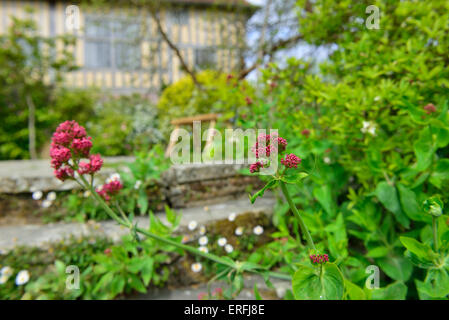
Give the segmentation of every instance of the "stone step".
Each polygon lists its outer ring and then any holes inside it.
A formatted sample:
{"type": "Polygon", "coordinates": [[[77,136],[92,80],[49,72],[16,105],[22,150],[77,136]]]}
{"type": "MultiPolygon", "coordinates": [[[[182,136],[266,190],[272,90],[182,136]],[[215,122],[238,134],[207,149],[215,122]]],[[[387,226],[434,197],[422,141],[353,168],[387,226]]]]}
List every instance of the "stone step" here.
{"type": "MultiPolygon", "coordinates": [[[[256,284],[261,297],[265,300],[281,299],[284,297],[287,290],[291,289],[291,281],[276,279],[272,279],[270,280],[274,288],[268,288],[261,276],[248,274],[244,278],[244,287],[235,300],[255,300],[254,289],[254,284],[256,284]]],[[[208,291],[208,283],[201,283],[185,287],[177,288],[169,288],[165,287],[161,288],[151,288],[146,294],[135,294],[125,297],[125,299],[134,300],[197,300],[200,294],[207,293],[208,291]]],[[[223,291],[227,288],[228,284],[221,281],[217,281],[210,284],[210,291],[213,292],[220,287],[223,291]]]]}
{"type": "MultiPolygon", "coordinates": [[[[0,250],[7,251],[11,250],[16,246],[33,246],[44,247],[48,243],[60,241],[71,236],[81,237],[105,236],[115,241],[119,241],[122,236],[129,233],[129,230],[119,225],[114,221],[109,220],[108,221],[81,223],[56,223],[41,225],[0,226],[0,250]]],[[[200,225],[208,226],[217,221],[226,220],[231,213],[235,213],[236,216],[250,214],[252,221],[262,216],[271,216],[275,205],[275,200],[269,192],[264,197],[257,200],[255,204],[251,204],[248,197],[244,197],[207,206],[180,209],[174,211],[182,213],[182,217],[180,225],[177,232],[181,234],[188,234],[187,227],[190,221],[195,220],[200,225]]],[[[147,228],[149,224],[149,218],[147,217],[136,217],[134,222],[137,222],[139,227],[147,228]]],[[[166,223],[165,213],[159,212],[157,214],[161,221],[166,223]]]]}

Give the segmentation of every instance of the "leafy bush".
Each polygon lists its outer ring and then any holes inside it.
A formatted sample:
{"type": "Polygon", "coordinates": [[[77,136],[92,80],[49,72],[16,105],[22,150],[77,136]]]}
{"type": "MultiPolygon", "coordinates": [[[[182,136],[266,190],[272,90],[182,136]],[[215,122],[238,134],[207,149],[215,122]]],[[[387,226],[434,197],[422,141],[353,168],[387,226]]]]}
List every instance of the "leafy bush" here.
{"type": "Polygon", "coordinates": [[[98,152],[107,156],[128,155],[141,150],[148,149],[161,141],[162,135],[157,127],[158,117],[157,109],[146,98],[136,94],[135,95],[115,97],[107,97],[97,102],[93,109],[93,114],[86,126],[92,134],[95,144],[94,152],[98,152]]]}
{"type": "Polygon", "coordinates": [[[225,119],[229,119],[248,108],[247,97],[252,99],[254,96],[254,90],[248,82],[244,81],[236,81],[232,75],[227,75],[216,71],[206,70],[198,74],[197,78],[202,88],[196,87],[190,76],[186,76],[175,83],[167,87],[163,92],[158,102],[157,106],[161,115],[159,128],[164,131],[164,134],[168,134],[171,129],[169,124],[170,120],[177,118],[200,114],[215,113],[213,112],[223,113],[225,119]]]}
{"type": "MultiPolygon", "coordinates": [[[[299,21],[306,41],[316,45],[337,44],[326,63],[322,64],[320,74],[310,74],[307,62],[290,59],[284,69],[272,64],[264,72],[266,87],[253,120],[240,119],[242,124],[249,127],[256,125],[278,128],[287,136],[295,153],[305,159],[302,163],[310,175],[300,188],[291,188],[297,195],[293,201],[301,207],[313,237],[324,240],[322,249],[328,248],[331,257],[336,260],[348,281],[347,288],[363,287],[366,277],[365,268],[373,263],[380,267],[382,289],[374,292],[365,289],[364,297],[379,299],[427,298],[434,299],[446,297],[449,272],[446,248],[435,249],[435,242],[445,242],[449,229],[444,215],[434,218],[425,213],[424,201],[437,194],[444,205],[448,203],[447,180],[449,141],[448,95],[449,91],[447,50],[449,46],[448,3],[444,2],[377,1],[381,14],[379,31],[366,29],[364,23],[365,9],[370,3],[364,1],[353,4],[329,0],[315,1],[311,11],[302,11],[299,21]],[[404,256],[404,245],[410,253],[404,256]],[[408,259],[411,254],[421,258],[408,259]],[[432,219],[438,227],[432,229],[432,219]],[[404,241],[398,241],[402,235],[406,237],[404,241]]],[[[280,230],[288,234],[291,219],[285,215],[289,207],[283,204],[274,218],[280,230]]],[[[300,1],[298,6],[304,6],[306,1],[300,1]]]]}

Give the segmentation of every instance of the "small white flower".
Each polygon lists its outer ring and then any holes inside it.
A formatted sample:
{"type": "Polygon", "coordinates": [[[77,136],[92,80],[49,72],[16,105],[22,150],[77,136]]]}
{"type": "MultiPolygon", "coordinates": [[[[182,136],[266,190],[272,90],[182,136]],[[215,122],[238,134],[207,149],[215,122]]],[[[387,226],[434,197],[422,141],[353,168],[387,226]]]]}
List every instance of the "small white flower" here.
{"type": "Polygon", "coordinates": [[[134,189],[139,189],[142,184],[142,181],[141,180],[137,180],[134,186],[134,189]]]}
{"type": "Polygon", "coordinates": [[[375,101],[379,101],[381,99],[380,96],[376,96],[374,99],[375,101]]]}
{"type": "Polygon", "coordinates": [[[259,235],[263,234],[264,230],[262,226],[258,225],[259,226],[254,227],[253,232],[255,235],[259,235]]]}
{"type": "Polygon", "coordinates": [[[32,193],[32,198],[35,200],[39,200],[41,199],[43,195],[42,191],[36,191],[32,193]]]}
{"type": "Polygon", "coordinates": [[[110,177],[111,181],[120,181],[120,174],[116,173],[112,174],[110,177]]]}
{"type": "Polygon", "coordinates": [[[9,277],[10,276],[12,275],[13,271],[12,267],[6,266],[1,269],[0,270],[0,275],[9,277]]]}
{"type": "Polygon", "coordinates": [[[199,247],[199,251],[200,251],[204,253],[208,253],[209,252],[207,247],[203,246],[201,246],[199,247]]]}
{"type": "Polygon", "coordinates": [[[20,286],[25,284],[29,281],[30,277],[30,275],[28,271],[26,270],[22,270],[17,274],[15,282],[17,286],[20,286]]]}
{"type": "Polygon", "coordinates": [[[226,244],[225,246],[225,250],[227,253],[231,253],[233,250],[233,246],[230,244],[226,244]]]}
{"type": "Polygon", "coordinates": [[[362,126],[362,128],[360,129],[362,133],[369,133],[374,136],[376,135],[376,124],[370,121],[363,121],[362,126]]]}
{"type": "Polygon", "coordinates": [[[218,239],[218,245],[222,247],[226,245],[227,241],[226,238],[222,237],[223,238],[218,239]]]}
{"type": "Polygon", "coordinates": [[[228,216],[228,220],[232,222],[233,221],[234,221],[236,217],[236,213],[232,213],[228,216]]]}
{"type": "Polygon", "coordinates": [[[7,282],[9,278],[9,276],[5,275],[0,275],[0,285],[1,285],[7,282]]]}
{"type": "Polygon", "coordinates": [[[85,192],[84,190],[83,196],[84,198],[88,198],[91,194],[92,193],[88,190],[86,190],[85,192]]]}
{"type": "Polygon", "coordinates": [[[324,157],[323,160],[326,164],[330,164],[331,163],[331,159],[328,157],[324,157]]]}
{"type": "Polygon", "coordinates": [[[199,238],[199,241],[198,241],[201,246],[204,246],[208,244],[208,238],[205,236],[203,236],[199,238]]]}
{"type": "Polygon", "coordinates": [[[57,195],[56,194],[56,193],[52,191],[53,192],[48,193],[46,198],[48,201],[52,201],[56,200],[57,195]]]}
{"type": "Polygon", "coordinates": [[[235,230],[235,235],[237,236],[241,236],[243,233],[243,227],[237,227],[235,230]]]}
{"type": "Polygon", "coordinates": [[[202,225],[199,229],[199,234],[202,235],[206,234],[206,228],[203,226],[202,225]]]}
{"type": "Polygon", "coordinates": [[[195,220],[191,220],[193,221],[190,221],[188,225],[188,229],[191,231],[195,230],[197,228],[198,224],[195,220]]]}
{"type": "Polygon", "coordinates": [[[51,206],[52,205],[52,201],[47,200],[43,200],[41,205],[43,208],[47,208],[51,206]]]}
{"type": "Polygon", "coordinates": [[[202,266],[201,263],[195,263],[191,265],[191,270],[196,273],[200,272],[202,270],[202,266]]]}

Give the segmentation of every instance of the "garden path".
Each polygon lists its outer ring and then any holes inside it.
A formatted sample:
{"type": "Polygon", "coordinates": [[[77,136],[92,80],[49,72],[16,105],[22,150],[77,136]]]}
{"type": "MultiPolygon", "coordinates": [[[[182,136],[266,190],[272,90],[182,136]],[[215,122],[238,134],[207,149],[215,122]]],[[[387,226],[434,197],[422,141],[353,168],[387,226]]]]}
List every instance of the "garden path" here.
{"type": "MultiPolygon", "coordinates": [[[[130,232],[123,227],[119,225],[114,221],[105,221],[95,222],[91,221],[86,223],[55,223],[40,225],[0,226],[0,250],[7,251],[21,245],[28,246],[37,246],[44,247],[48,243],[60,241],[70,236],[78,237],[105,236],[117,242],[124,235],[130,232]]],[[[257,200],[255,204],[251,204],[247,197],[238,199],[225,201],[220,203],[207,206],[179,209],[175,210],[182,213],[182,219],[177,232],[189,233],[187,227],[188,223],[193,220],[197,221],[199,225],[208,225],[214,222],[227,219],[230,214],[234,213],[238,216],[244,214],[249,214],[254,215],[254,218],[261,215],[272,215],[275,199],[270,197],[265,197],[257,200]]],[[[136,217],[135,220],[140,227],[148,227],[149,221],[148,217],[136,217]]],[[[158,215],[163,222],[166,222],[165,214],[161,212],[158,215]]]]}

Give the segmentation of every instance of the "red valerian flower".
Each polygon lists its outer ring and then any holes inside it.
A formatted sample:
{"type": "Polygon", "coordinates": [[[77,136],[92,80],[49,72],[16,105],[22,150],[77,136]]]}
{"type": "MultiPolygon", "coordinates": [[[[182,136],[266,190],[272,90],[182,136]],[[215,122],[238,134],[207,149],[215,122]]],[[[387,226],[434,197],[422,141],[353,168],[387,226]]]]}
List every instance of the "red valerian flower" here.
{"type": "Polygon", "coordinates": [[[100,170],[102,166],[103,162],[99,154],[95,154],[97,155],[91,155],[90,157],[90,161],[89,163],[81,161],[79,165],[78,173],[81,175],[86,174],[92,174],[100,170]]]}
{"type": "Polygon", "coordinates": [[[72,155],[70,149],[67,148],[61,145],[57,145],[53,143],[52,144],[50,151],[50,157],[52,158],[51,163],[52,167],[56,169],[59,169],[63,164],[68,162],[72,155]]]}
{"type": "Polygon", "coordinates": [[[269,157],[271,153],[277,150],[277,149],[281,152],[285,150],[287,145],[287,141],[283,138],[274,133],[270,135],[262,134],[259,135],[255,144],[252,148],[252,152],[255,154],[256,158],[259,158],[265,156],[269,157]]]}
{"type": "Polygon", "coordinates": [[[54,169],[54,174],[56,177],[58,179],[62,181],[73,178],[74,176],[74,171],[72,168],[68,167],[62,167],[55,170],[54,169]]]}
{"type": "Polygon", "coordinates": [[[297,168],[298,164],[300,164],[301,160],[301,159],[294,154],[288,154],[283,158],[282,157],[281,162],[285,167],[290,168],[297,168]]]}
{"type": "Polygon", "coordinates": [[[263,167],[263,163],[259,161],[250,165],[249,169],[251,173],[259,172],[261,167],[262,169],[263,167]]]}
{"type": "Polygon", "coordinates": [[[329,261],[329,258],[327,254],[323,254],[315,255],[315,254],[308,257],[311,259],[312,264],[323,264],[329,261]]]}
{"type": "Polygon", "coordinates": [[[86,157],[89,155],[90,150],[92,146],[91,137],[85,137],[81,138],[75,138],[72,143],[71,146],[75,153],[75,154],[80,155],[86,157]]]}
{"type": "Polygon", "coordinates": [[[431,103],[430,103],[423,107],[423,108],[426,112],[429,115],[437,111],[435,105],[434,105],[431,103]]]}
{"type": "Polygon", "coordinates": [[[306,137],[309,137],[310,133],[310,130],[306,129],[305,129],[301,131],[301,134],[306,137]]]}
{"type": "Polygon", "coordinates": [[[103,185],[103,186],[96,189],[96,192],[106,201],[110,201],[111,197],[117,195],[119,192],[123,187],[122,183],[121,182],[117,180],[113,180],[108,183],[103,185]]]}

